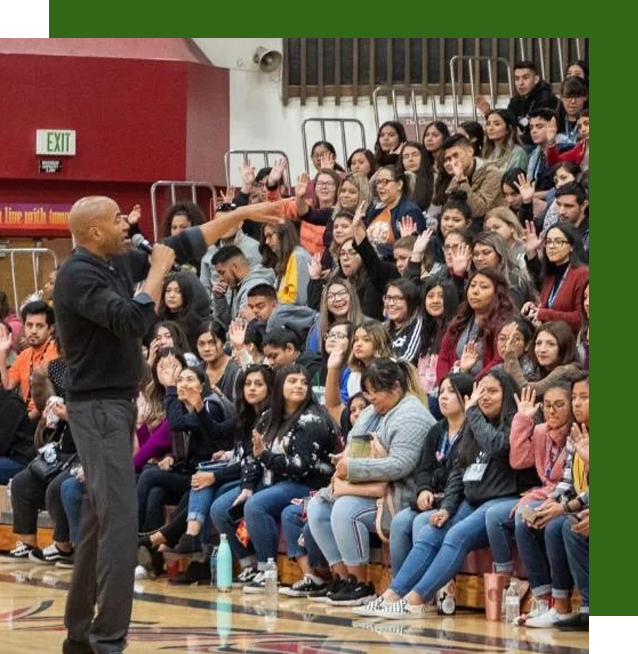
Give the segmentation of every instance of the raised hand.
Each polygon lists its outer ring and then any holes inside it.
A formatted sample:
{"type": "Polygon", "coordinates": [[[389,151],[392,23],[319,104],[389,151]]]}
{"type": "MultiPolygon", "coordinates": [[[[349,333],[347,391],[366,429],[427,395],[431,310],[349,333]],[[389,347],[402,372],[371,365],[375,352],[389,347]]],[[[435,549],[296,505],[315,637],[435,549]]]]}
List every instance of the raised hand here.
{"type": "Polygon", "coordinates": [[[526,221],[525,225],[525,229],[523,237],[523,242],[526,253],[535,255],[542,246],[542,240],[537,233],[533,221],[526,221]]]}
{"type": "Polygon", "coordinates": [[[432,237],[434,233],[434,229],[428,228],[420,234],[415,242],[412,252],[415,255],[422,258],[432,237]]]}
{"type": "Polygon", "coordinates": [[[2,323],[0,323],[0,355],[7,355],[10,350],[12,346],[12,342],[11,333],[9,329],[2,323]]]}
{"type": "Polygon", "coordinates": [[[575,422],[572,426],[570,436],[570,440],[579,455],[585,462],[589,463],[589,439],[588,428],[585,424],[579,425],[575,422]]]}
{"type": "Polygon", "coordinates": [[[525,386],[522,390],[520,398],[517,394],[514,395],[518,411],[518,413],[527,418],[533,418],[541,405],[540,402],[536,403],[536,390],[529,386],[525,386]]]}
{"type": "Polygon", "coordinates": [[[364,224],[364,218],[366,213],[367,205],[365,201],[361,201],[354,214],[353,221],[353,228],[356,229],[364,224]]]}
{"type": "Polygon", "coordinates": [[[556,138],[557,134],[557,122],[555,117],[552,117],[546,124],[546,132],[547,144],[551,146],[555,143],[556,138]]]}
{"type": "Polygon", "coordinates": [[[307,172],[302,172],[299,176],[295,185],[295,197],[299,199],[304,199],[307,193],[308,186],[309,182],[309,176],[307,172]]]}
{"type": "Polygon", "coordinates": [[[417,230],[415,223],[412,217],[408,216],[404,216],[399,222],[399,230],[401,238],[405,237],[410,236],[416,232],[417,230]]]}
{"type": "Polygon", "coordinates": [[[142,213],[142,209],[140,204],[135,204],[130,212],[127,217],[127,221],[129,225],[133,225],[138,223],[141,217],[142,213]]]}
{"type": "Polygon", "coordinates": [[[149,366],[153,365],[158,355],[160,347],[160,343],[158,338],[154,338],[150,345],[148,349],[148,354],[147,359],[149,366]]]}
{"type": "Polygon", "coordinates": [[[225,191],[220,189],[221,203],[224,204],[229,204],[233,202],[234,196],[234,187],[228,187],[225,191]]]}
{"type": "Polygon", "coordinates": [[[308,264],[309,277],[313,280],[317,280],[321,279],[322,268],[321,257],[322,256],[318,253],[313,254],[309,263],[308,264]]]}
{"type": "Polygon", "coordinates": [[[271,187],[279,185],[283,181],[284,175],[287,165],[287,158],[282,158],[277,160],[276,159],[271,169],[271,171],[269,175],[267,184],[271,187]]]}
{"type": "Polygon", "coordinates": [[[467,373],[476,365],[479,356],[479,352],[475,341],[469,341],[464,347],[459,363],[460,368],[462,372],[467,373]]]}
{"type": "Polygon", "coordinates": [[[257,430],[253,430],[252,435],[253,457],[258,458],[266,450],[265,445],[263,440],[263,436],[257,430]]]}
{"type": "Polygon", "coordinates": [[[535,187],[535,181],[532,181],[528,175],[522,173],[517,176],[517,180],[513,184],[520,193],[523,204],[527,204],[531,203],[534,197],[535,187]]]}
{"type": "Polygon", "coordinates": [[[326,151],[320,155],[320,168],[334,169],[335,165],[335,157],[330,151],[326,151]]]}
{"type": "Polygon", "coordinates": [[[247,160],[245,164],[239,167],[239,171],[242,179],[243,187],[251,187],[255,184],[256,171],[254,166],[252,166],[250,160],[247,160]]]}
{"type": "Polygon", "coordinates": [[[327,363],[327,368],[339,370],[343,362],[346,346],[337,343],[333,349],[328,358],[327,363]]]}
{"type": "Polygon", "coordinates": [[[451,160],[450,167],[453,175],[457,180],[457,181],[462,179],[466,177],[463,166],[463,162],[458,159],[451,160]]]}
{"type": "Polygon", "coordinates": [[[471,396],[465,396],[464,400],[465,408],[466,413],[471,407],[478,405],[479,401],[483,398],[484,394],[484,387],[482,382],[475,382],[473,385],[473,390],[471,396]]]}
{"type": "Polygon", "coordinates": [[[165,387],[176,385],[178,376],[181,371],[181,365],[177,359],[174,356],[170,355],[160,359],[157,366],[157,373],[158,381],[165,387]]]}
{"type": "Polygon", "coordinates": [[[230,324],[228,332],[228,336],[233,349],[242,349],[245,345],[245,339],[248,323],[244,318],[237,317],[230,324]]]}
{"type": "Polygon", "coordinates": [[[470,247],[466,244],[461,244],[453,254],[452,261],[452,271],[455,275],[460,277],[465,275],[469,267],[471,256],[470,247]]]}
{"type": "Polygon", "coordinates": [[[400,142],[397,147],[390,151],[389,154],[400,154],[402,150],[406,143],[404,142],[400,142]]]}
{"type": "Polygon", "coordinates": [[[481,111],[485,116],[491,111],[491,107],[489,103],[482,94],[475,97],[475,105],[479,111],[481,111]]]}

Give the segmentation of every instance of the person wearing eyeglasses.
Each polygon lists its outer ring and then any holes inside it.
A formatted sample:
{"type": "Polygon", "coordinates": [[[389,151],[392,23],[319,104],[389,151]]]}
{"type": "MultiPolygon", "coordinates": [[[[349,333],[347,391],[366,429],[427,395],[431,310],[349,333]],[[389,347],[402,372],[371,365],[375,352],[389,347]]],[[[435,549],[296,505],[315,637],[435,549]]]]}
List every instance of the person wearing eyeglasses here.
{"type": "MultiPolygon", "coordinates": [[[[583,298],[584,290],[589,280],[589,269],[586,265],[582,241],[576,229],[571,225],[564,223],[557,223],[548,230],[544,243],[545,256],[542,261],[540,298],[538,303],[526,302],[521,309],[521,315],[536,324],[551,321],[565,321],[577,335],[583,320],[583,298]]],[[[528,252],[528,258],[535,258],[535,251],[528,252]]],[[[534,239],[540,245],[540,239],[534,239]]]]}
{"type": "Polygon", "coordinates": [[[387,318],[385,325],[391,341],[394,354],[398,359],[412,363],[416,362],[420,349],[421,332],[423,319],[420,310],[420,296],[418,287],[409,280],[400,278],[388,283],[383,297],[384,311],[387,318]]]}

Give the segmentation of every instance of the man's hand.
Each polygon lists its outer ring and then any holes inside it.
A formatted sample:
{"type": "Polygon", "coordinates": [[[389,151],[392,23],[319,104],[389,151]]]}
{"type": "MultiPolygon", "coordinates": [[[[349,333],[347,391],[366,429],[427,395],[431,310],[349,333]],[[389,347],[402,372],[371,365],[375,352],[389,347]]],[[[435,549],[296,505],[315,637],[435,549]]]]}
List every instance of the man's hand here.
{"type": "Polygon", "coordinates": [[[475,105],[480,112],[485,116],[491,111],[491,107],[489,103],[482,94],[475,97],[475,105]]]}
{"type": "Polygon", "coordinates": [[[170,272],[175,262],[175,251],[171,248],[161,243],[155,243],[150,258],[151,268],[156,268],[166,274],[170,272]]]}

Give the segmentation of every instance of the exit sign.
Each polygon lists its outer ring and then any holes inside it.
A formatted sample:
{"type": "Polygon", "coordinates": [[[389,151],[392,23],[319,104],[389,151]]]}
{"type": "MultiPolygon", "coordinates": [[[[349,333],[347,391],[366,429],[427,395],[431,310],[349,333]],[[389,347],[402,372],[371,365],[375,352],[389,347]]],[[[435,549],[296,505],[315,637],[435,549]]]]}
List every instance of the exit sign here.
{"type": "Polygon", "coordinates": [[[41,155],[59,155],[67,156],[76,154],[76,130],[63,130],[43,129],[36,131],[36,154],[41,155]]]}

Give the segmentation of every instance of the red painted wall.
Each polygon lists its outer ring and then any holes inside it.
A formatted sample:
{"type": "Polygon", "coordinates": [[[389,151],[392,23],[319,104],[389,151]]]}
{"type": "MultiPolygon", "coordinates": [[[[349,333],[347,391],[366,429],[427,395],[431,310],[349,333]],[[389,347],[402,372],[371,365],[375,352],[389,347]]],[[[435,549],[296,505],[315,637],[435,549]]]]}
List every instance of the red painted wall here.
{"type": "Polygon", "coordinates": [[[150,186],[155,181],[193,179],[219,185],[224,183],[223,158],[229,142],[229,104],[228,71],[193,62],[110,58],[0,54],[0,121],[4,144],[0,151],[0,198],[6,202],[71,202],[86,194],[111,194],[125,210],[138,201],[145,209],[145,224],[150,225],[150,186]],[[62,172],[53,176],[37,172],[38,157],[35,153],[35,130],[45,128],[75,129],[77,133],[77,155],[62,158],[62,172]]]}

